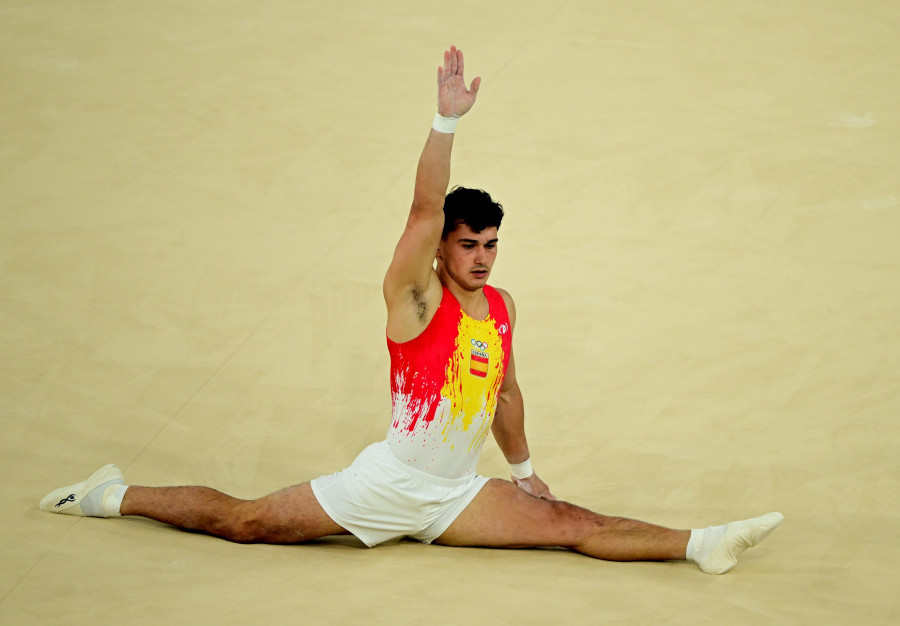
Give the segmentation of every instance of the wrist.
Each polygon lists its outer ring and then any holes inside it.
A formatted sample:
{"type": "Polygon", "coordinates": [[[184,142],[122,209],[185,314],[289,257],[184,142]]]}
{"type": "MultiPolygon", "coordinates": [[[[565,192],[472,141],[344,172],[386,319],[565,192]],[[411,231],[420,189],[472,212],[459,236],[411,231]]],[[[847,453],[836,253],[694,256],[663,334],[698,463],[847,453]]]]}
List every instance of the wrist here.
{"type": "Polygon", "coordinates": [[[512,476],[517,479],[524,479],[530,477],[534,472],[529,458],[524,461],[524,462],[516,464],[510,464],[510,471],[512,476]]]}
{"type": "Polygon", "coordinates": [[[460,116],[442,116],[439,112],[435,114],[432,127],[436,131],[447,134],[454,134],[460,116]]]}

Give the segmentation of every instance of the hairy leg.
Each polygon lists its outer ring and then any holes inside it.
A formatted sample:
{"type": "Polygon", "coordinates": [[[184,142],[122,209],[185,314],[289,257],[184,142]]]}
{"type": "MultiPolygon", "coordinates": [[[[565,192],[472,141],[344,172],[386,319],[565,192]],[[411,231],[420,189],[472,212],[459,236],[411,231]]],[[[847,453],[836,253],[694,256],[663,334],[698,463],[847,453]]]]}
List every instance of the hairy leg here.
{"type": "Polygon", "coordinates": [[[635,520],[601,515],[566,502],[536,499],[509,482],[494,479],[489,481],[467,508],[435,542],[442,545],[497,547],[513,548],[518,547],[562,546],[599,559],[618,561],[651,560],[684,560],[691,532],[665,528],[635,520]]]}
{"type": "Polygon", "coordinates": [[[293,544],[329,535],[348,533],[326,514],[314,496],[309,483],[303,483],[277,492],[256,500],[241,500],[207,487],[148,487],[132,486],[126,491],[120,509],[121,515],[138,515],[186,529],[204,532],[235,542],[293,544]]]}

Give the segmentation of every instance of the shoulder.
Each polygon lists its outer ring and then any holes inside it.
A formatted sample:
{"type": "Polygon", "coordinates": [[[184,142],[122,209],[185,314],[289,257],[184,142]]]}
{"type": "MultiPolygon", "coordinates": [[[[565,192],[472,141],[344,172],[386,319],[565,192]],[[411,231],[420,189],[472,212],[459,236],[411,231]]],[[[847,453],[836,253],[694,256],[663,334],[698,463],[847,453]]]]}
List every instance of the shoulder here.
{"type": "Polygon", "coordinates": [[[511,324],[514,328],[516,319],[516,313],[515,304],[511,295],[504,289],[497,287],[492,287],[501,297],[507,309],[511,324]]]}

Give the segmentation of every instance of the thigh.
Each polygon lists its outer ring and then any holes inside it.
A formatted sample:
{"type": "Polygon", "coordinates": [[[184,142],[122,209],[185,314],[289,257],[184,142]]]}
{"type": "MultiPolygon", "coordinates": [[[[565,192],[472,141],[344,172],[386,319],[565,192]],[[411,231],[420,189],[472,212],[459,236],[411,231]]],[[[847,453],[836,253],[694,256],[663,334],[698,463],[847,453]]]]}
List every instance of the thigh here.
{"type": "Polygon", "coordinates": [[[336,523],[325,511],[316,498],[309,483],[303,483],[279,491],[259,499],[247,503],[251,510],[250,519],[257,521],[268,541],[280,543],[297,543],[330,535],[349,534],[346,530],[336,523]]]}
{"type": "Polygon", "coordinates": [[[482,489],[469,505],[434,543],[453,546],[514,547],[564,546],[569,547],[577,545],[592,525],[597,516],[589,511],[565,502],[543,500],[530,496],[511,483],[493,478],[482,489]]]}

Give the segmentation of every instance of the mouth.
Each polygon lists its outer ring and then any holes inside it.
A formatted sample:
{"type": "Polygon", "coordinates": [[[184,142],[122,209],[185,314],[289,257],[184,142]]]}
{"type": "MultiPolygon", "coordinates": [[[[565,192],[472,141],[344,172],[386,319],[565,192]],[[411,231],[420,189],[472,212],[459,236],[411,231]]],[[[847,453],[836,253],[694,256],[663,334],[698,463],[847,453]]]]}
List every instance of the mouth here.
{"type": "Polygon", "coordinates": [[[487,277],[488,273],[488,270],[482,269],[476,269],[471,272],[472,275],[479,279],[483,279],[487,277]]]}

